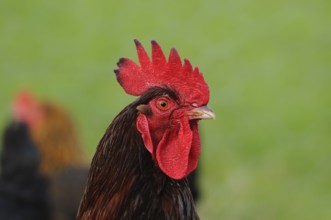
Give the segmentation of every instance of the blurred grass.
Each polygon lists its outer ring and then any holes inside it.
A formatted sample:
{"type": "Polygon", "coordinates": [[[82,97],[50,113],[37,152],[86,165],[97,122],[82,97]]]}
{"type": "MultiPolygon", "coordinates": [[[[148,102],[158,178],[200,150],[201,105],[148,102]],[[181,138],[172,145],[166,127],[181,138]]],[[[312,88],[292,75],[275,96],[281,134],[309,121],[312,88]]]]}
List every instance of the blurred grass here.
{"type": "Polygon", "coordinates": [[[134,98],[126,95],[117,83],[112,72],[119,57],[126,56],[137,60],[132,40],[137,37],[149,50],[149,40],[156,39],[167,53],[171,47],[176,47],[182,57],[188,57],[194,65],[199,65],[210,85],[211,97],[210,105],[217,114],[217,120],[201,122],[203,153],[201,158],[203,198],[198,208],[202,219],[331,219],[331,213],[331,147],[331,117],[330,113],[331,105],[331,35],[330,20],[331,2],[326,0],[304,1],[284,0],[269,2],[259,0],[174,2],[149,1],[139,2],[118,1],[114,4],[110,1],[37,1],[0,0],[0,125],[4,124],[8,118],[10,101],[17,90],[24,88],[30,88],[42,97],[53,99],[63,104],[72,112],[87,151],[91,157],[102,134],[115,115],[134,98]]]}

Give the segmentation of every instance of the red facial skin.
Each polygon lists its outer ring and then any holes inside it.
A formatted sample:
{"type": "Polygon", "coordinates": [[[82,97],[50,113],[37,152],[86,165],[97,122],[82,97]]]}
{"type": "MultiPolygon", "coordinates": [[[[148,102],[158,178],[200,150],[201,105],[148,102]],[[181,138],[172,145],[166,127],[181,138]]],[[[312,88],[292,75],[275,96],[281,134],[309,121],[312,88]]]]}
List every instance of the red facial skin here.
{"type": "Polygon", "coordinates": [[[197,120],[189,120],[187,113],[188,110],[193,109],[188,105],[181,105],[166,95],[154,99],[148,103],[149,114],[144,113],[140,113],[137,119],[137,126],[138,130],[142,135],[146,148],[152,155],[163,172],[174,179],[180,179],[186,177],[190,172],[196,168],[198,162],[198,158],[200,154],[200,140],[198,131],[197,120]]]}
{"type": "Polygon", "coordinates": [[[160,141],[165,131],[170,125],[171,118],[170,118],[172,113],[177,109],[178,112],[183,110],[179,109],[178,110],[179,106],[174,100],[171,99],[167,96],[163,96],[152,100],[149,104],[148,106],[150,107],[152,114],[149,118],[148,116],[148,122],[153,142],[153,145],[157,145],[160,141]]]}

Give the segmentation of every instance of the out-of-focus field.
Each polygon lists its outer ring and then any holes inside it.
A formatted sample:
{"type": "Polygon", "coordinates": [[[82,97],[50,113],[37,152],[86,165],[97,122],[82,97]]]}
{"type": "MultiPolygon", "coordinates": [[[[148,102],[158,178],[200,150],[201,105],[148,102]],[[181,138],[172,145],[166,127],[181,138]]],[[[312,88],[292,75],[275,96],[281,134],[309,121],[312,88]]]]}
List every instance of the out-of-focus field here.
{"type": "Polygon", "coordinates": [[[92,158],[96,146],[105,129],[117,113],[135,98],[126,94],[117,83],[113,71],[119,58],[125,56],[137,60],[133,42],[136,37],[150,50],[149,40],[156,39],[167,53],[171,47],[176,47],[182,57],[188,57],[194,65],[199,66],[210,86],[211,94],[210,106],[216,112],[217,120],[200,122],[203,142],[203,151],[200,163],[202,173],[201,180],[203,197],[198,207],[202,219],[253,220],[292,220],[331,219],[331,25],[331,2],[326,0],[307,1],[281,0],[272,2],[259,0],[219,1],[122,1],[40,1],[1,0],[0,5],[0,131],[9,117],[11,99],[20,88],[29,88],[43,98],[52,99],[64,105],[73,115],[83,143],[92,158]]]}

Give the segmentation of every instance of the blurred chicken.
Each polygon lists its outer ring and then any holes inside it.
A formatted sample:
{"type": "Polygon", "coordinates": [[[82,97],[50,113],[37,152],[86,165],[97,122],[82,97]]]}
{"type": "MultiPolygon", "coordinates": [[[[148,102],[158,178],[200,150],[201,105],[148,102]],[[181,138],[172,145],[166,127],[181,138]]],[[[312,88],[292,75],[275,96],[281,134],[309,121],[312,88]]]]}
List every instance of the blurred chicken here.
{"type": "Polygon", "coordinates": [[[43,102],[39,101],[31,94],[27,92],[22,92],[15,98],[13,106],[13,115],[15,119],[26,123],[31,132],[32,138],[39,148],[41,155],[41,170],[50,180],[50,190],[54,206],[54,219],[64,220],[75,219],[76,214],[83,191],[87,180],[88,170],[87,161],[85,160],[82,148],[79,143],[73,123],[68,113],[58,105],[50,102],[43,102]]]}
{"type": "Polygon", "coordinates": [[[40,174],[39,170],[40,160],[40,156],[39,152],[29,135],[26,125],[22,123],[11,123],[6,129],[3,136],[3,144],[1,156],[0,195],[0,219],[17,220],[46,220],[51,218],[51,203],[48,191],[48,185],[45,177],[40,174]]]}
{"type": "Polygon", "coordinates": [[[42,156],[41,171],[48,175],[58,170],[71,166],[83,165],[86,163],[83,154],[82,149],[78,140],[74,126],[69,114],[57,104],[46,102],[39,102],[31,93],[24,92],[19,94],[14,102],[13,109],[13,113],[16,120],[25,122],[31,131],[31,135],[38,146],[42,156]]]}

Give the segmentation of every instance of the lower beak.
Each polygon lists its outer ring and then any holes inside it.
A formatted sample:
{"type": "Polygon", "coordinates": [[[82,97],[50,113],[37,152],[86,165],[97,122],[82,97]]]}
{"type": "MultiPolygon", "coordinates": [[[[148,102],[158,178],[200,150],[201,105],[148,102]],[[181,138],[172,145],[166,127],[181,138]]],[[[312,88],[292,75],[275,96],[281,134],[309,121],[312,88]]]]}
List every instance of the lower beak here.
{"type": "Polygon", "coordinates": [[[207,106],[203,106],[201,107],[195,108],[188,111],[187,112],[188,116],[190,120],[197,119],[215,119],[215,115],[213,111],[209,108],[207,106]]]}

